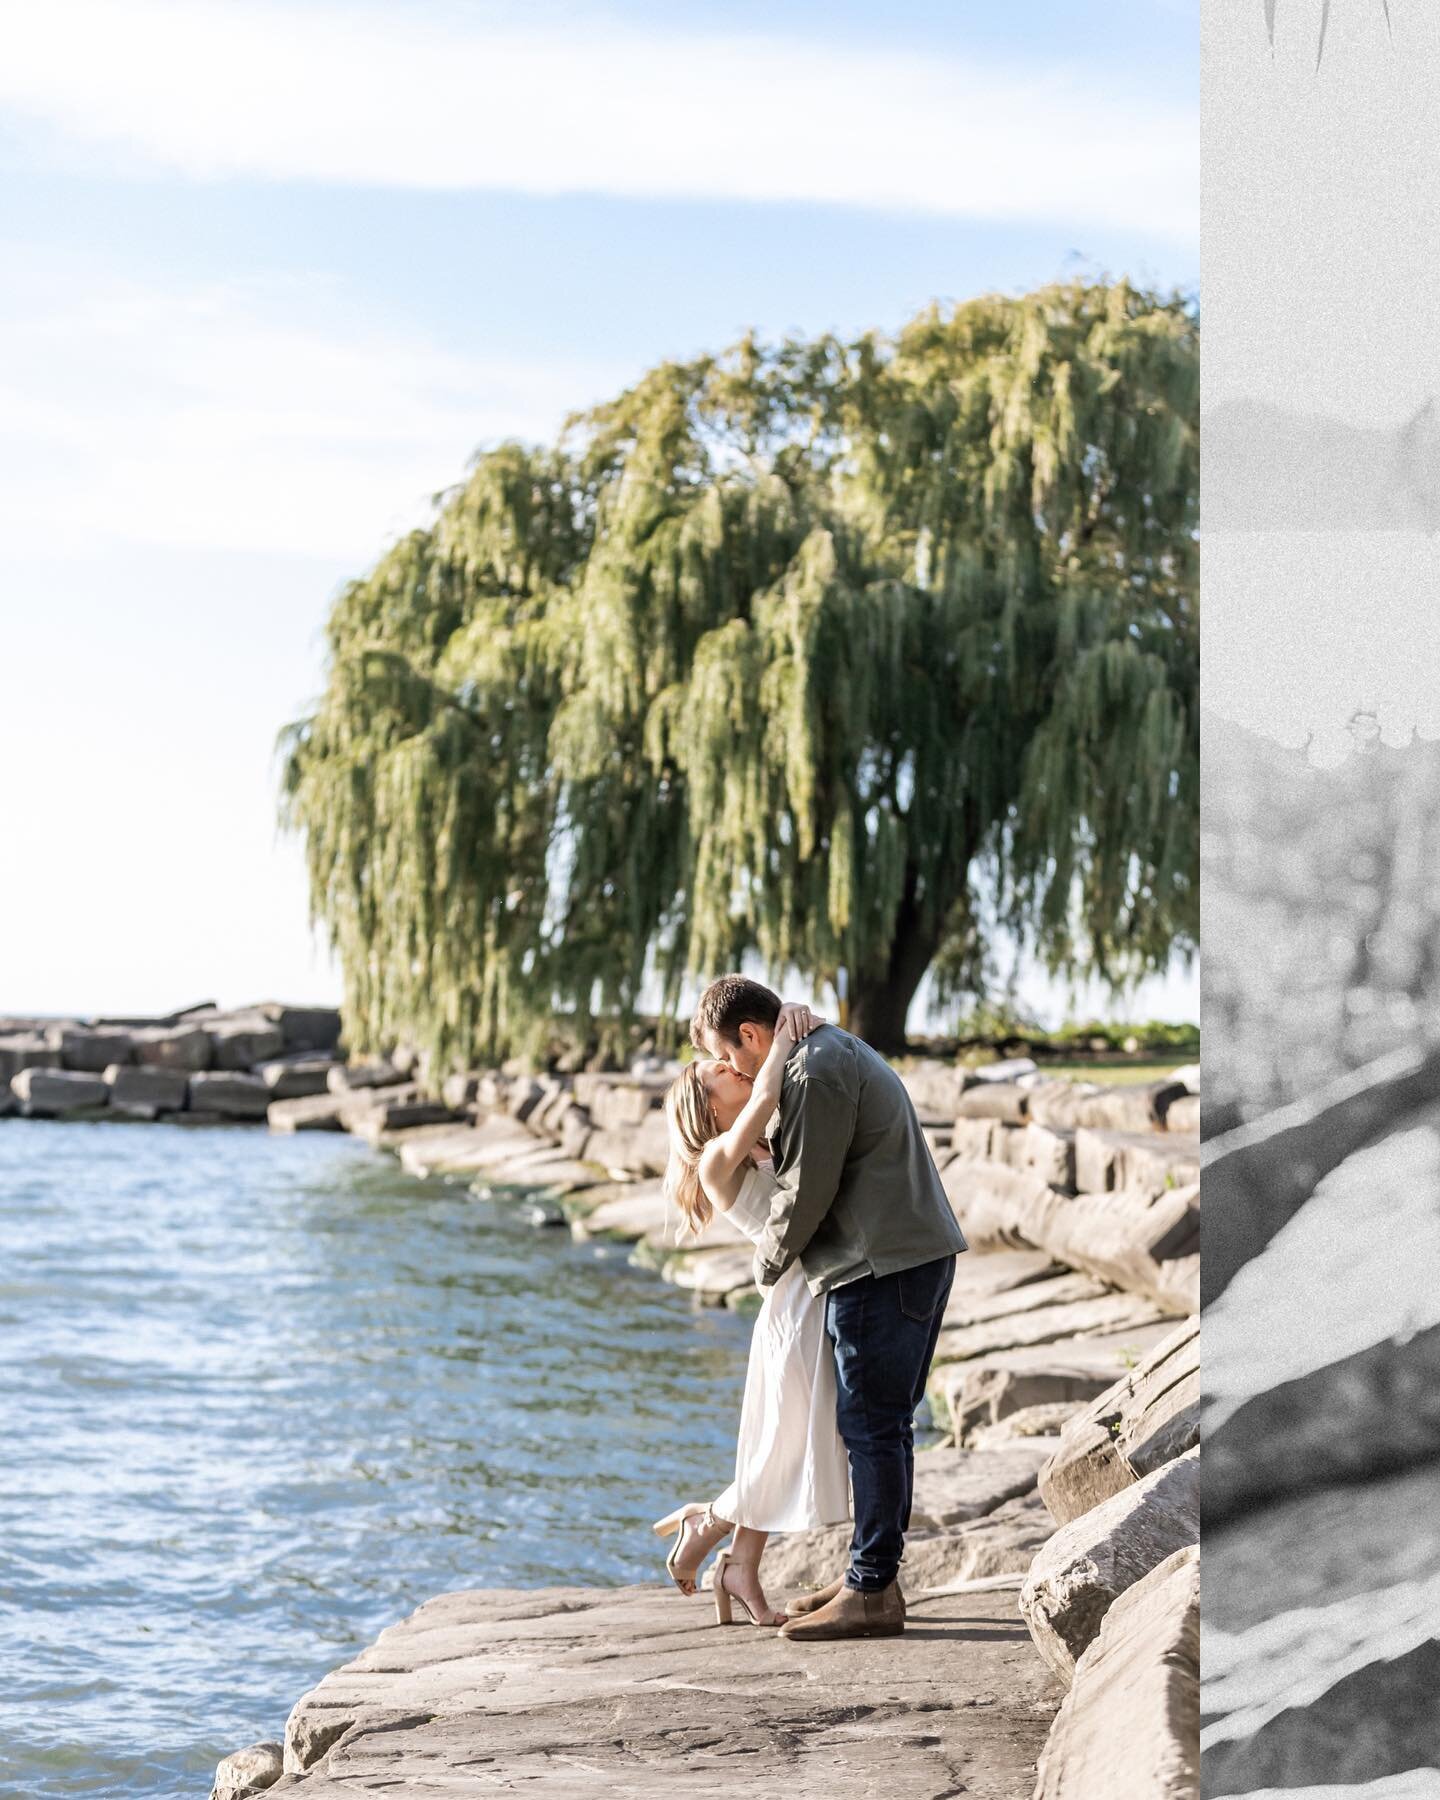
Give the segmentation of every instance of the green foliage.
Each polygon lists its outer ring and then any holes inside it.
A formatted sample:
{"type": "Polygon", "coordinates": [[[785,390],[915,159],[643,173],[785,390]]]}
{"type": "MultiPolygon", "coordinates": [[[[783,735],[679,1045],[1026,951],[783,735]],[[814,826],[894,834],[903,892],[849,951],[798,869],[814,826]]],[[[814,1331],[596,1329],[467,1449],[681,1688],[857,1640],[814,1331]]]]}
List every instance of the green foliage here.
{"type": "Polygon", "coordinates": [[[745,952],[826,981],[848,972],[857,1028],[888,1036],[927,967],[942,997],[976,992],[987,963],[981,915],[1031,936],[1051,967],[1129,981],[1192,945],[1196,930],[1198,321],[1190,304],[1117,284],[1054,286],[1020,299],[992,295],[921,315],[892,340],[743,342],[723,356],[660,365],[545,451],[509,444],[481,456],[428,530],[411,533],[335,602],[325,696],[284,738],[284,819],[305,834],[314,912],[335,941],[345,970],[347,1039],[358,1050],[410,1037],[446,1064],[533,1048],[557,1009],[583,1034],[627,1025],[645,985],[672,1009],[686,975],[737,966],[745,952]]]}

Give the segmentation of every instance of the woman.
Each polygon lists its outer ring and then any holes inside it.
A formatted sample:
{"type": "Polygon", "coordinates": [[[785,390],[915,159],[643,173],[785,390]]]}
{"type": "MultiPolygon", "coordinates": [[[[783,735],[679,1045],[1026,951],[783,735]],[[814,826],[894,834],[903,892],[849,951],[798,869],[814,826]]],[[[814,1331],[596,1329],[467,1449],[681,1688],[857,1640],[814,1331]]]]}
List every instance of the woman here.
{"type": "MultiPolygon", "coordinates": [[[[766,1293],[753,1330],[737,1443],[735,1479],[709,1506],[688,1503],[655,1524],[656,1533],[677,1536],[666,1566],[681,1592],[695,1594],[700,1567],[711,1550],[733,1529],[733,1543],[716,1558],[714,1592],[718,1622],[732,1623],[732,1599],[738,1599],[752,1624],[780,1625],[788,1615],[768,1607],[758,1568],[769,1532],[804,1530],[847,1520],[851,1509],[847,1458],[837,1429],[833,1352],[824,1328],[823,1303],[811,1295],[797,1260],[766,1293]]],[[[691,1232],[699,1232],[719,1209],[752,1240],[759,1240],[777,1186],[763,1132],[779,1100],[785,1061],[797,1042],[821,1022],[801,1005],[782,1007],[771,1050],[752,1084],[723,1062],[697,1059],[684,1069],[666,1097],[671,1147],[665,1188],[691,1232]]]]}

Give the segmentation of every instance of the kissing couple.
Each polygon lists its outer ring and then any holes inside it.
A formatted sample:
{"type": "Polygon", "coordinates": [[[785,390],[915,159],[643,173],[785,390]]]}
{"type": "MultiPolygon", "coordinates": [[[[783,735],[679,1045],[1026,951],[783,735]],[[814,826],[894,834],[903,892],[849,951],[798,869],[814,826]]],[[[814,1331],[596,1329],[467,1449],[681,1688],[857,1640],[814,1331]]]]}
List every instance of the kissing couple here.
{"type": "Polygon", "coordinates": [[[733,1540],[716,1558],[712,1584],[718,1622],[731,1623],[736,1600],[749,1620],[798,1641],[894,1635],[904,1630],[905,1604],[897,1576],[913,1497],[913,1427],[952,1283],[955,1255],[967,1248],[908,1095],[894,1070],[864,1042],[741,975],[712,981],[700,998],[690,1032],[699,1056],[684,1068],[665,1097],[671,1147],[664,1189],[692,1234],[722,1211],[754,1242],[754,1279],[765,1295],[752,1332],[732,1484],[709,1504],[687,1503],[654,1525],[658,1534],[676,1536],[665,1566],[682,1593],[695,1595],[703,1562],[733,1531],[733,1540]],[[824,1588],[778,1611],[768,1604],[759,1575],[769,1532],[810,1530],[852,1518],[849,1567],[824,1588]],[[778,1134],[764,1135],[778,1107],[778,1134]]]}

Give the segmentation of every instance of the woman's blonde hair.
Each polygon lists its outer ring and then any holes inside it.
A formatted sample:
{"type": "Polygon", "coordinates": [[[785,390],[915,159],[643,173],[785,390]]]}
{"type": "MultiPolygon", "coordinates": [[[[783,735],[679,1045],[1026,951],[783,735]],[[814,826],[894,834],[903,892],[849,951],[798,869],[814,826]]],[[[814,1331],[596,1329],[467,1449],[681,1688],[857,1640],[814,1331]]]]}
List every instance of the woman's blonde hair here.
{"type": "Polygon", "coordinates": [[[666,1094],[665,1103],[670,1142],[668,1163],[663,1185],[666,1198],[676,1206],[688,1232],[697,1233],[711,1220],[714,1210],[701,1185],[697,1169],[703,1148],[719,1133],[710,1096],[703,1077],[704,1062],[697,1058],[685,1066],[666,1094]]]}

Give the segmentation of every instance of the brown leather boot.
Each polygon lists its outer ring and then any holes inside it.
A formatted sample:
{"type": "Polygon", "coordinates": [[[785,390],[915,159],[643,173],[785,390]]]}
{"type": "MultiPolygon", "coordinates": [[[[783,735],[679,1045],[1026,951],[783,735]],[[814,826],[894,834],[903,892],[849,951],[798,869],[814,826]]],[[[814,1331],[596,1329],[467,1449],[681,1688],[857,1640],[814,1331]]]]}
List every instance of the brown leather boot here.
{"type": "Polygon", "coordinates": [[[790,1619],[780,1629],[780,1637],[796,1641],[814,1641],[827,1639],[900,1635],[905,1629],[905,1617],[897,1583],[893,1582],[885,1590],[868,1594],[842,1585],[838,1594],[825,1605],[800,1617],[790,1619]]]}
{"type": "MultiPolygon", "coordinates": [[[[837,1597],[845,1584],[844,1575],[827,1586],[813,1593],[800,1596],[787,1603],[786,1611],[790,1618],[806,1616],[816,1611],[837,1597]]],[[[902,1619],[906,1616],[906,1606],[904,1596],[897,1580],[894,1586],[902,1619]]]]}

